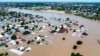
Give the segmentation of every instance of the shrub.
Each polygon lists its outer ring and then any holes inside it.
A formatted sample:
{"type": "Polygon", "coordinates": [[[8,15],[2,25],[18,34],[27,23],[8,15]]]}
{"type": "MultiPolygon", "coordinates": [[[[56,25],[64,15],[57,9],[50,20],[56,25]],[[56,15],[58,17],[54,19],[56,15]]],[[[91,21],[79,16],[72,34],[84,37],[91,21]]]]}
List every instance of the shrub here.
{"type": "Polygon", "coordinates": [[[74,44],[73,49],[77,49],[77,46],[75,45],[74,44]]]}
{"type": "Polygon", "coordinates": [[[79,42],[78,40],[76,44],[79,45],[83,44],[83,42],[79,40],[79,42]]]}

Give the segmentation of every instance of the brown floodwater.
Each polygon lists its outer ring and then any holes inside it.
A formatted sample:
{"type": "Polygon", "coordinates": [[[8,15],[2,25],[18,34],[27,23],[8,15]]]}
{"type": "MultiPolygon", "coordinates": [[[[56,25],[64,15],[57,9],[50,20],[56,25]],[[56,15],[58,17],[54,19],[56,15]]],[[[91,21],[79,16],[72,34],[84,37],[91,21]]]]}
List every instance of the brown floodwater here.
{"type": "MultiPolygon", "coordinates": [[[[37,14],[41,15],[48,18],[57,17],[55,18],[60,18],[64,19],[68,17],[71,19],[74,19],[78,21],[80,26],[81,24],[85,26],[85,28],[89,29],[88,30],[88,33],[89,35],[85,37],[81,38],[82,37],[73,37],[71,36],[72,32],[71,30],[69,33],[58,34],[54,35],[49,33],[49,29],[50,31],[51,27],[46,27],[43,32],[35,34],[34,36],[33,34],[33,38],[29,38],[32,39],[36,36],[40,34],[46,35],[53,39],[54,41],[54,43],[53,44],[43,45],[39,46],[41,45],[24,45],[27,46],[31,46],[32,50],[28,52],[21,56],[71,56],[72,51],[73,52],[77,53],[78,52],[82,54],[84,56],[100,56],[100,44],[98,44],[97,39],[100,39],[100,23],[90,20],[77,16],[68,14],[55,13],[45,12],[34,12],[32,13],[32,11],[25,12],[24,10],[25,13],[29,13],[28,12],[34,14],[34,13],[37,14]],[[79,48],[75,50],[74,51],[72,47],[74,46],[72,45],[76,45],[76,41],[78,40],[82,40],[83,42],[83,44],[77,47],[79,48]],[[67,38],[65,39],[67,40],[62,40],[63,37],[67,38]]],[[[11,56],[18,56],[14,54],[9,52],[11,56]]],[[[23,13],[23,10],[19,10],[22,11],[23,13]]]]}

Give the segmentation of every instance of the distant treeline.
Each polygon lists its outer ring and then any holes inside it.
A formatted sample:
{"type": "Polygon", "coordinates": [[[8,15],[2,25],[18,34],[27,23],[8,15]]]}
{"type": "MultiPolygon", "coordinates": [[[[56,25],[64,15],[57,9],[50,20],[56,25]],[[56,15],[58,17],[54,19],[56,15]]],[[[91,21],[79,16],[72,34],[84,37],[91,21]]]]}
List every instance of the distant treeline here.
{"type": "Polygon", "coordinates": [[[86,3],[80,2],[0,2],[0,6],[3,6],[1,5],[5,6],[9,6],[22,7],[26,7],[39,6],[50,6],[55,5],[53,6],[58,5],[56,6],[61,5],[75,5],[73,4],[77,5],[81,5],[79,4],[86,5],[97,5],[98,6],[99,5],[100,7],[100,3],[99,2],[91,3],[93,2],[90,3],[86,2],[88,3],[84,2],[86,3]]]}
{"type": "Polygon", "coordinates": [[[65,11],[67,13],[73,13],[78,16],[82,16],[83,17],[92,19],[96,20],[100,20],[100,3],[99,2],[91,3],[75,2],[0,2],[0,6],[3,7],[20,7],[18,8],[25,7],[23,8],[31,7],[29,8],[34,7],[40,6],[44,7],[42,6],[47,6],[51,7],[52,10],[56,10],[65,11]]]}

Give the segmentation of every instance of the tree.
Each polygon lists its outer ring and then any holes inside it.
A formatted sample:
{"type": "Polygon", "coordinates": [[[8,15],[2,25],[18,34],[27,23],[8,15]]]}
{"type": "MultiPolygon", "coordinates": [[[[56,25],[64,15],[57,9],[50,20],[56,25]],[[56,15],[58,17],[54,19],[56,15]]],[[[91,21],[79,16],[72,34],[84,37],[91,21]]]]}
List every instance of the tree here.
{"type": "Polygon", "coordinates": [[[23,28],[27,29],[30,27],[26,26],[23,28]]]}
{"type": "Polygon", "coordinates": [[[4,35],[3,31],[1,34],[4,35]]]}
{"type": "Polygon", "coordinates": [[[19,43],[17,40],[16,42],[17,46],[19,43]]]}
{"type": "Polygon", "coordinates": [[[27,15],[29,14],[25,14],[25,17],[29,16],[27,15]]]}
{"type": "Polygon", "coordinates": [[[71,56],[75,56],[75,52],[74,54],[72,51],[71,56]]]}
{"type": "Polygon", "coordinates": [[[62,40],[65,40],[65,37],[63,37],[62,40]]]}
{"type": "Polygon", "coordinates": [[[35,30],[34,26],[33,28],[32,26],[32,30],[35,30]]]}
{"type": "Polygon", "coordinates": [[[71,56],[84,56],[79,53],[73,53],[72,51],[71,56]]]}
{"type": "Polygon", "coordinates": [[[78,40],[76,44],[79,45],[83,44],[83,42],[79,40],[79,42],[78,40]]]}
{"type": "Polygon", "coordinates": [[[75,45],[74,44],[73,49],[77,49],[77,46],[75,45]]]}
{"type": "Polygon", "coordinates": [[[51,26],[50,22],[49,24],[48,22],[48,26],[51,26]]]}
{"type": "Polygon", "coordinates": [[[10,27],[8,23],[7,26],[8,29],[10,27]]]}
{"type": "Polygon", "coordinates": [[[7,28],[5,32],[8,32],[12,29],[9,28],[7,28]]]}
{"type": "Polygon", "coordinates": [[[5,29],[5,26],[2,26],[2,29],[5,29]]]}
{"type": "Polygon", "coordinates": [[[84,56],[79,53],[76,53],[76,56],[84,56]]]}
{"type": "Polygon", "coordinates": [[[8,56],[9,55],[8,52],[5,52],[5,56],[8,56]]]}
{"type": "Polygon", "coordinates": [[[14,33],[11,37],[12,40],[16,40],[17,38],[15,34],[14,33]]]}
{"type": "Polygon", "coordinates": [[[32,43],[31,42],[30,39],[27,43],[28,44],[32,43]]]}
{"type": "Polygon", "coordinates": [[[1,54],[0,52],[0,56],[9,56],[9,53],[7,52],[2,52],[1,54]]]}
{"type": "Polygon", "coordinates": [[[35,28],[38,28],[38,25],[34,25],[35,28]]]}
{"type": "Polygon", "coordinates": [[[21,25],[25,25],[25,22],[22,22],[21,25]]]}
{"type": "Polygon", "coordinates": [[[8,47],[7,43],[5,46],[6,47],[8,47]]]}

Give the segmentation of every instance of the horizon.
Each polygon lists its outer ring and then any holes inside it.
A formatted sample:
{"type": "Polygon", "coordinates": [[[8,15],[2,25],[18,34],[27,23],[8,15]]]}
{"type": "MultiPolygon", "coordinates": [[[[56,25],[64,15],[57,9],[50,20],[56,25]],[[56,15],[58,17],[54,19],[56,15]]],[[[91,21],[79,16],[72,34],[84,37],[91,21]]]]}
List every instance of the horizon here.
{"type": "Polygon", "coordinates": [[[20,0],[22,1],[18,0],[2,0],[4,1],[0,1],[1,2],[87,2],[91,3],[95,2],[100,3],[100,0],[88,0],[90,1],[84,0],[35,0],[37,1],[29,0],[20,0]]]}
{"type": "Polygon", "coordinates": [[[25,3],[23,2],[28,3],[42,3],[46,2],[53,3],[100,3],[100,2],[56,2],[50,1],[46,1],[34,2],[29,1],[29,2],[24,1],[18,2],[12,1],[14,2],[10,2],[0,2],[1,3],[11,3],[15,2],[13,3],[25,3]]]}

